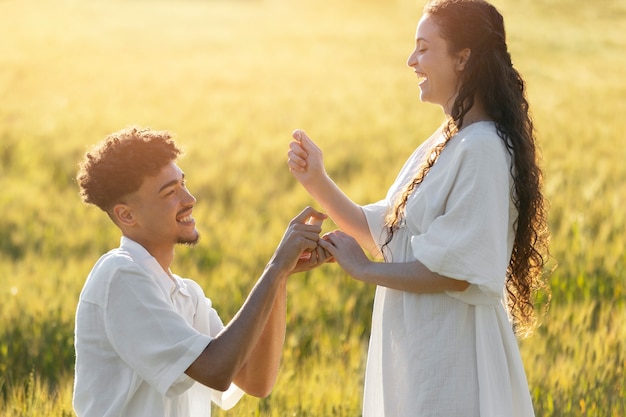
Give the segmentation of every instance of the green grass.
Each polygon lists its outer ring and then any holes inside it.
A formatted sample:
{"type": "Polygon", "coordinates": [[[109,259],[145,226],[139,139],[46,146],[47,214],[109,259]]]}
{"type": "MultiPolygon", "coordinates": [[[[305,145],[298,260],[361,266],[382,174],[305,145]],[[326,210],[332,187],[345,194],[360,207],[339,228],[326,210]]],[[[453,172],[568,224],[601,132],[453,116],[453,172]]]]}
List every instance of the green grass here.
{"type": "MultiPolygon", "coordinates": [[[[278,242],[289,219],[312,201],[287,172],[286,151],[292,129],[305,128],[324,150],[328,171],[356,202],[367,203],[381,198],[410,152],[442,122],[440,109],[420,102],[414,76],[406,65],[422,3],[406,0],[387,1],[171,0],[146,1],[2,0],[0,6],[0,126],[0,416],[71,416],[73,317],[80,287],[97,257],[118,243],[119,234],[102,213],[80,202],[74,180],[76,165],[87,148],[110,132],[132,124],[172,130],[188,153],[181,163],[198,202],[195,215],[203,237],[198,248],[179,248],[173,269],[200,282],[226,321],[235,313],[278,242]]],[[[622,74],[626,64],[626,1],[580,2],[573,0],[494,0],[505,16],[513,61],[525,78],[543,153],[555,270],[551,276],[552,302],[534,335],[519,342],[537,416],[626,416],[626,326],[623,319],[626,309],[626,163],[626,84],[622,74]]],[[[271,397],[261,400],[247,397],[231,412],[215,411],[216,416],[359,416],[373,289],[350,280],[334,265],[292,278],[289,284],[288,332],[280,375],[271,397]]]]}

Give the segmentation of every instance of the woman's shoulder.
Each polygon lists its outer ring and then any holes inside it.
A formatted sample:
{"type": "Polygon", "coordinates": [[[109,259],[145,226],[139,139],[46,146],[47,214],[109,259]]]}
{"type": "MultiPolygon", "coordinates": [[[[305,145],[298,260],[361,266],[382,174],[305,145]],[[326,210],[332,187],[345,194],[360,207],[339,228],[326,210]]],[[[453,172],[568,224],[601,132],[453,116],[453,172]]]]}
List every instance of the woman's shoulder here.
{"type": "Polygon", "coordinates": [[[506,169],[510,166],[511,160],[511,155],[507,149],[505,142],[499,135],[494,122],[477,122],[461,130],[457,134],[449,144],[449,157],[451,161],[455,161],[460,166],[480,166],[484,168],[495,169],[506,169]]]}
{"type": "Polygon", "coordinates": [[[498,134],[497,128],[495,122],[491,121],[479,121],[462,128],[456,135],[461,140],[465,139],[470,138],[474,139],[475,141],[489,143],[495,140],[500,138],[498,134]]]}
{"type": "Polygon", "coordinates": [[[506,146],[503,140],[498,133],[495,123],[490,121],[482,121],[471,124],[457,133],[456,138],[458,149],[464,152],[489,152],[506,153],[506,146]]]}

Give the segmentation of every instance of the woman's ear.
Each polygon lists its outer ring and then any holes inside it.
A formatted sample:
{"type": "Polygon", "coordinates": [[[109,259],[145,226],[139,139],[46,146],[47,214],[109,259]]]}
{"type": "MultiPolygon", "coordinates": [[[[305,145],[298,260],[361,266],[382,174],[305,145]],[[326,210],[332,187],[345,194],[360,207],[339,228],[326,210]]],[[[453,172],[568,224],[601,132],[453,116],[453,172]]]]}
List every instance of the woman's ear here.
{"type": "Polygon", "coordinates": [[[464,70],[467,63],[471,55],[471,49],[467,48],[466,48],[457,53],[456,71],[461,72],[464,70]]]}
{"type": "Polygon", "coordinates": [[[122,226],[133,226],[136,222],[136,221],[130,208],[127,204],[119,203],[114,206],[112,210],[112,216],[115,222],[122,226]]]}

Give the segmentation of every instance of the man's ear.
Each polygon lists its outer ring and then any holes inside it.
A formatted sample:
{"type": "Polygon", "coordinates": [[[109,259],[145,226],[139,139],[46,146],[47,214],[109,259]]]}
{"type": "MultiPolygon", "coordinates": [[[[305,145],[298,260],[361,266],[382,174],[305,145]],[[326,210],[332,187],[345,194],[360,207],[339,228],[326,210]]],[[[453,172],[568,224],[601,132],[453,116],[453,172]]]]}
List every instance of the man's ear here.
{"type": "Polygon", "coordinates": [[[122,226],[132,226],[136,223],[136,219],[134,218],[133,213],[128,205],[121,203],[114,205],[112,212],[112,216],[115,222],[122,226]]]}
{"type": "Polygon", "coordinates": [[[457,55],[456,70],[459,72],[463,71],[471,55],[471,49],[467,48],[463,48],[457,55]]]}

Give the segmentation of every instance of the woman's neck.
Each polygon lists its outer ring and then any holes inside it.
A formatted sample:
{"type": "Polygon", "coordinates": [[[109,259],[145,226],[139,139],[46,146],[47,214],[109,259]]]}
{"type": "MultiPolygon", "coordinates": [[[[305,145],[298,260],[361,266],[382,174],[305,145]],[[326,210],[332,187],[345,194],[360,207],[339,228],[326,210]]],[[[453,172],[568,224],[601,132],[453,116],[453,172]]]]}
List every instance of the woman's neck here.
{"type": "MultiPolygon", "coordinates": [[[[475,97],[474,102],[471,107],[463,117],[463,120],[454,120],[457,125],[459,129],[480,121],[492,121],[492,118],[489,116],[482,103],[479,99],[475,97]]],[[[453,99],[451,99],[448,104],[449,105],[444,106],[444,112],[449,120],[452,116],[452,104],[456,101],[453,99]]]]}
{"type": "Polygon", "coordinates": [[[454,120],[459,129],[466,127],[474,123],[482,121],[492,121],[492,119],[480,104],[475,103],[469,111],[464,115],[462,120],[454,120]]]}

